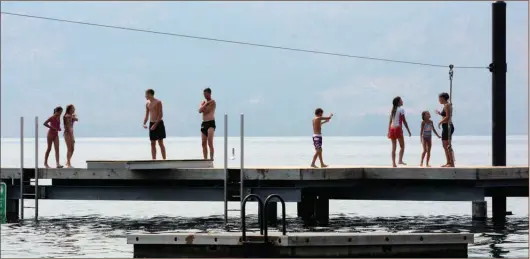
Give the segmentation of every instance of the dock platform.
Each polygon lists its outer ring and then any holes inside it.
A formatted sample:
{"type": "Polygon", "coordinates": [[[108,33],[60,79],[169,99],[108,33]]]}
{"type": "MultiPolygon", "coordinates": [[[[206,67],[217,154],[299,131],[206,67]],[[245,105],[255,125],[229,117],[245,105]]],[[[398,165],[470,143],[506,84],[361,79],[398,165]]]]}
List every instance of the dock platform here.
{"type": "Polygon", "coordinates": [[[473,234],[465,233],[345,233],[294,232],[283,235],[273,232],[269,234],[268,243],[260,233],[247,233],[245,242],[242,237],[241,232],[221,232],[218,233],[132,234],[127,236],[127,243],[134,245],[134,258],[208,258],[219,257],[242,258],[249,257],[272,258],[321,258],[332,257],[336,258],[357,257],[423,257],[466,258],[468,254],[468,245],[474,242],[473,234]]]}
{"type": "MultiPolygon", "coordinates": [[[[235,202],[250,194],[254,194],[264,199],[273,193],[279,195],[287,202],[298,202],[298,216],[307,219],[315,219],[325,225],[329,218],[329,199],[354,200],[403,200],[426,201],[464,201],[479,202],[474,210],[478,213],[475,218],[486,218],[484,201],[485,197],[492,197],[493,205],[493,218],[504,218],[506,213],[506,197],[528,197],[529,189],[529,168],[512,166],[494,167],[485,166],[446,168],[363,166],[351,166],[320,168],[300,167],[278,167],[222,168],[205,167],[201,168],[169,168],[161,162],[156,163],[115,161],[113,166],[104,164],[109,161],[89,161],[91,168],[33,169],[35,168],[0,168],[1,181],[7,184],[7,196],[9,208],[18,208],[18,201],[25,197],[40,199],[73,200],[132,200],[155,201],[214,201],[235,202]],[[33,178],[44,179],[51,179],[51,185],[29,185],[33,178]]],[[[13,219],[18,215],[17,209],[11,209],[7,212],[13,219]]],[[[271,206],[271,220],[277,217],[276,206],[271,206]]],[[[208,164],[213,161],[195,161],[208,164]]]]}

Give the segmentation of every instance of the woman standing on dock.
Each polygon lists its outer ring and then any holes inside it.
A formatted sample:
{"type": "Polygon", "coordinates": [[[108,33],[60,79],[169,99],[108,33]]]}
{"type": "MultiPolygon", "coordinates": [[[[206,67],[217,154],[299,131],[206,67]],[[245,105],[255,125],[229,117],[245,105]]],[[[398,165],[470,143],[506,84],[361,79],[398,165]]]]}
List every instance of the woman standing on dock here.
{"type": "Polygon", "coordinates": [[[44,164],[46,168],[49,168],[48,162],[48,158],[51,150],[52,144],[53,144],[55,152],[56,164],[57,168],[61,168],[63,167],[59,162],[59,137],[58,132],[61,131],[60,124],[60,117],[63,111],[62,107],[58,106],[53,110],[53,115],[46,120],[43,125],[49,129],[47,136],[47,149],[45,153],[45,159],[44,164]]]}
{"type": "Polygon", "coordinates": [[[74,135],[73,128],[74,122],[78,121],[78,119],[75,113],[75,108],[73,104],[69,104],[66,108],[64,118],[63,116],[64,128],[64,137],[67,148],[67,158],[66,165],[64,165],[68,168],[71,168],[71,157],[73,156],[75,140],[74,135]]]}
{"type": "Polygon", "coordinates": [[[396,141],[399,141],[400,148],[399,159],[398,163],[402,165],[407,165],[403,162],[403,158],[405,146],[403,134],[402,125],[404,124],[408,132],[410,138],[411,134],[405,116],[405,111],[402,106],[403,106],[403,100],[398,96],[392,100],[393,107],[391,111],[388,129],[388,138],[390,138],[392,142],[392,163],[393,167],[397,167],[395,160],[396,152],[396,141]]]}
{"type": "Polygon", "coordinates": [[[452,106],[449,101],[450,97],[448,93],[442,92],[444,93],[439,94],[439,101],[443,106],[443,111],[435,111],[438,115],[442,116],[442,119],[437,126],[442,128],[442,141],[444,150],[446,155],[447,163],[441,167],[454,167],[454,160],[455,162],[454,153],[452,147],[452,135],[454,132],[454,127],[452,121],[452,106]]]}

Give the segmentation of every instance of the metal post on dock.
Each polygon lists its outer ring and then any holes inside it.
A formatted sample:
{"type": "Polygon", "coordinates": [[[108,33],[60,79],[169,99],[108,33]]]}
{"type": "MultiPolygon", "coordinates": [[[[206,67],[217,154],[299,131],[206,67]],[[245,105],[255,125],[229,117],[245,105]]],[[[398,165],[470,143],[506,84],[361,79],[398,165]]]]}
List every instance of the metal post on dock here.
{"type": "MultiPolygon", "coordinates": [[[[244,145],[244,115],[243,112],[240,116],[240,195],[241,207],[242,209],[244,196],[244,145]]],[[[243,215],[243,210],[241,209],[241,218],[245,217],[245,215],[243,215]]]]}
{"type": "MultiPolygon", "coordinates": [[[[492,4],[492,62],[489,68],[492,75],[492,166],[506,166],[506,75],[507,71],[506,54],[506,3],[503,1],[497,1],[492,4]]],[[[494,223],[504,223],[506,214],[506,195],[501,193],[492,196],[492,213],[494,223]]]]}
{"type": "Polygon", "coordinates": [[[506,3],[503,1],[497,1],[492,4],[492,62],[490,65],[490,71],[492,74],[492,166],[506,166],[506,75],[507,71],[506,56],[506,3]]]}
{"type": "Polygon", "coordinates": [[[224,114],[224,220],[225,226],[228,222],[228,208],[227,191],[228,183],[227,185],[228,177],[228,139],[227,141],[228,135],[228,118],[227,114],[224,114]]]}
{"type": "Polygon", "coordinates": [[[20,120],[20,205],[19,203],[20,211],[20,219],[23,220],[24,218],[24,199],[23,195],[24,191],[24,117],[21,117],[20,120]]]}
{"type": "Polygon", "coordinates": [[[39,194],[39,179],[38,162],[39,154],[38,150],[39,146],[38,142],[39,138],[38,130],[39,124],[38,116],[36,116],[35,119],[35,171],[34,175],[35,179],[35,209],[34,207],[35,215],[35,221],[38,221],[38,214],[39,208],[38,204],[39,194]]]}

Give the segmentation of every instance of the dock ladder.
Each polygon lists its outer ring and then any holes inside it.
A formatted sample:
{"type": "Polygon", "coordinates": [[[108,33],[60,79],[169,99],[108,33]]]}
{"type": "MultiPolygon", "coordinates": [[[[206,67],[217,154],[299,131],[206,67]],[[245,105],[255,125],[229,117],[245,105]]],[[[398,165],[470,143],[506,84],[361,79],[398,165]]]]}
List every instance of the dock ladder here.
{"type": "Polygon", "coordinates": [[[242,234],[241,241],[243,245],[243,252],[245,257],[257,257],[268,258],[272,257],[270,253],[272,252],[271,246],[274,244],[269,240],[268,233],[267,209],[272,199],[276,198],[282,204],[282,235],[286,237],[286,211],[285,202],[281,196],[277,194],[272,194],[267,197],[264,202],[257,194],[249,194],[242,200],[241,215],[241,230],[242,234]],[[246,230],[246,202],[253,198],[258,202],[258,218],[260,230],[260,234],[263,239],[262,241],[257,238],[253,238],[253,240],[247,239],[246,230]]]}
{"type": "MultiPolygon", "coordinates": [[[[241,208],[243,204],[244,190],[244,124],[244,114],[240,114],[240,159],[239,180],[236,174],[238,171],[228,168],[228,117],[226,113],[224,116],[224,218],[225,228],[228,228],[228,212],[238,211],[242,213],[241,208]],[[231,209],[228,208],[228,201],[239,201],[240,203],[239,208],[231,209]]],[[[241,218],[243,215],[241,214],[241,218]]]]}
{"type": "Polygon", "coordinates": [[[20,122],[20,187],[20,220],[24,220],[24,212],[26,208],[34,209],[34,213],[35,221],[38,221],[38,213],[39,205],[38,207],[39,191],[38,193],[39,185],[39,179],[38,156],[38,117],[35,117],[35,169],[24,169],[24,135],[23,131],[24,127],[24,117],[20,117],[20,122]],[[25,199],[34,199],[34,206],[25,206],[25,199]],[[31,181],[33,176],[34,180],[34,186],[31,185],[32,181],[31,181]]]}

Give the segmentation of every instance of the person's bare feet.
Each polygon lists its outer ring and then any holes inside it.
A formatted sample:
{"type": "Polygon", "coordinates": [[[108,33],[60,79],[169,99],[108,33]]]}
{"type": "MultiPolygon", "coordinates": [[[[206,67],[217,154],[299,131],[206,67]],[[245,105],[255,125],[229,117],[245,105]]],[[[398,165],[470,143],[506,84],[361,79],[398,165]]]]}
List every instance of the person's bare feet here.
{"type": "Polygon", "coordinates": [[[420,167],[423,167],[423,163],[424,162],[420,163],[420,167]]]}
{"type": "Polygon", "coordinates": [[[311,165],[309,166],[313,168],[318,168],[315,164],[313,164],[311,165]]]}
{"type": "Polygon", "coordinates": [[[47,168],[47,169],[51,167],[47,164],[44,164],[45,168],[47,168]]]}
{"type": "Polygon", "coordinates": [[[401,165],[407,165],[405,162],[401,161],[398,163],[401,165]]]}
{"type": "Polygon", "coordinates": [[[67,164],[66,163],[65,168],[71,168],[73,167],[69,164],[67,164]]]}
{"type": "Polygon", "coordinates": [[[395,164],[394,163],[392,167],[396,168],[398,166],[395,164]]]}
{"type": "Polygon", "coordinates": [[[325,168],[329,166],[325,164],[321,164],[321,168],[325,168]]]}
{"type": "Polygon", "coordinates": [[[426,167],[430,168],[431,167],[428,163],[426,166],[426,167]]]}

